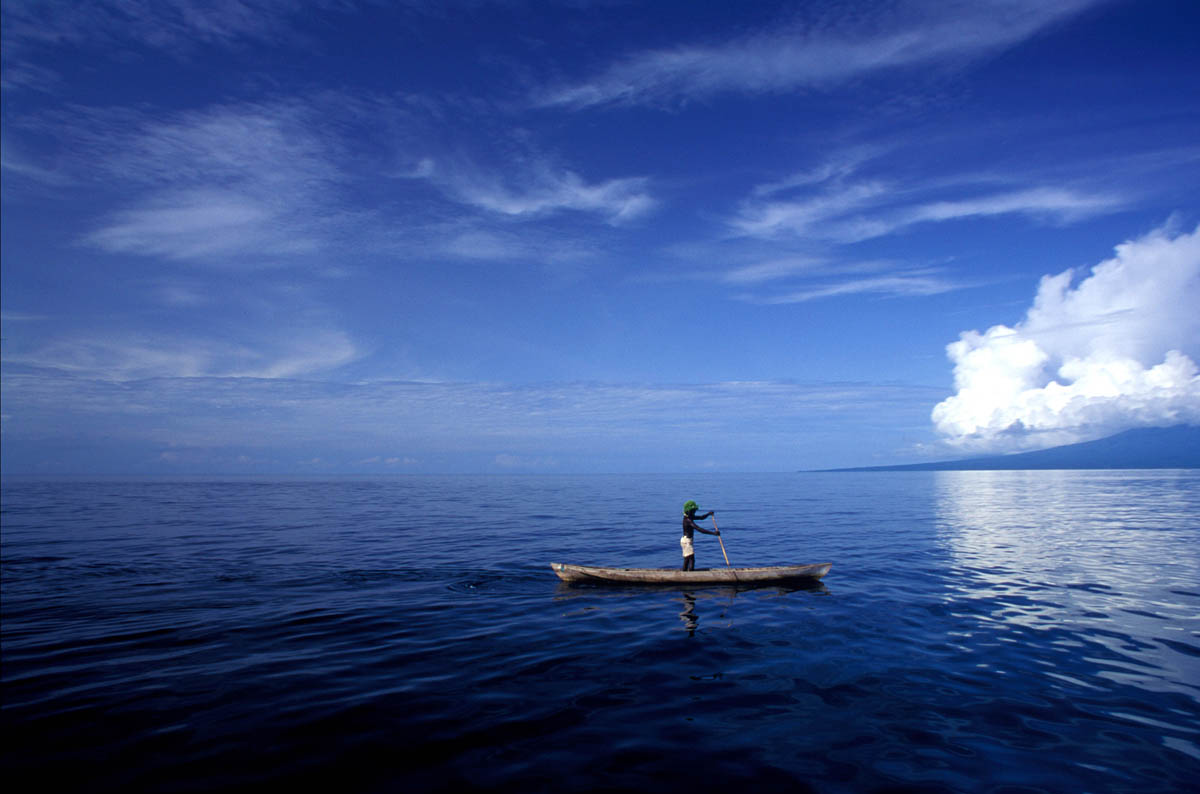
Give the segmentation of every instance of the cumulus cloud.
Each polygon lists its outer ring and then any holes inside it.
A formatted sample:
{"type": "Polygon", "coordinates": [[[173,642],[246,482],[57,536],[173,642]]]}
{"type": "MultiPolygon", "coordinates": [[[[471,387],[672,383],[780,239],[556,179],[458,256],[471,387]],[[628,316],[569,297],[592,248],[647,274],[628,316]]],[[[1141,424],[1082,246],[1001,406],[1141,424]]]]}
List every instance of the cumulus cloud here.
{"type": "Polygon", "coordinates": [[[1042,278],[1032,307],[1015,327],[997,325],[984,332],[966,331],[946,349],[954,366],[957,393],[934,407],[932,418],[938,431],[953,445],[968,451],[1002,451],[1075,442],[1138,426],[1165,426],[1180,423],[1200,424],[1200,310],[1200,227],[1189,233],[1174,233],[1169,225],[1115,247],[1115,256],[1098,264],[1081,280],[1074,269],[1042,278]]]}

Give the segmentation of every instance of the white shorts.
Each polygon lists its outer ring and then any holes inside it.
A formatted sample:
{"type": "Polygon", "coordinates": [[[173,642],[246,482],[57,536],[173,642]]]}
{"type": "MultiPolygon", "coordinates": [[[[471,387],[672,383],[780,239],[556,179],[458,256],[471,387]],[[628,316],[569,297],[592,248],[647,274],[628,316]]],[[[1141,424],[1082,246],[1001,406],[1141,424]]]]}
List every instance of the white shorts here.
{"type": "Polygon", "coordinates": [[[692,539],[682,535],[680,542],[682,549],[683,557],[694,556],[694,548],[692,539]]]}

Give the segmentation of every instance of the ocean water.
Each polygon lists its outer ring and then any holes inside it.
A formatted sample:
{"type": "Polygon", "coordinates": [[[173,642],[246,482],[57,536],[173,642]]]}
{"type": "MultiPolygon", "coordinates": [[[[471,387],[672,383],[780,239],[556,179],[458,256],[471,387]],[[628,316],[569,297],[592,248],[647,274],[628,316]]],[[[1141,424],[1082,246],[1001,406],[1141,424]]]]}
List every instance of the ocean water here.
{"type": "MultiPolygon", "coordinates": [[[[7,778],[33,773],[40,789],[103,791],[231,791],[300,784],[338,791],[729,791],[752,785],[757,791],[1194,792],[1200,777],[1200,471],[1099,471],[628,476],[420,477],[368,480],[4,481],[2,497],[2,763],[7,778]],[[833,562],[832,572],[817,586],[750,590],[574,587],[558,583],[549,562],[677,567],[680,506],[688,497],[714,509],[733,565],[833,562]]],[[[716,538],[697,535],[697,567],[724,565],[716,538]]]]}

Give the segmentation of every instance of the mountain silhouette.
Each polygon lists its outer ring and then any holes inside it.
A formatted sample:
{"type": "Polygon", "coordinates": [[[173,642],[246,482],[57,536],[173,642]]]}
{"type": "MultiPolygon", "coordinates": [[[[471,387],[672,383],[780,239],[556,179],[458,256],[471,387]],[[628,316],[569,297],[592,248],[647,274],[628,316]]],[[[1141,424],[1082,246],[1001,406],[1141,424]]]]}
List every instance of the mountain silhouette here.
{"type": "Polygon", "coordinates": [[[1167,428],[1142,428],[1129,430],[1103,439],[1023,453],[929,463],[837,469],[826,471],[946,471],[971,470],[1121,469],[1200,468],[1200,426],[1180,425],[1167,428]]]}

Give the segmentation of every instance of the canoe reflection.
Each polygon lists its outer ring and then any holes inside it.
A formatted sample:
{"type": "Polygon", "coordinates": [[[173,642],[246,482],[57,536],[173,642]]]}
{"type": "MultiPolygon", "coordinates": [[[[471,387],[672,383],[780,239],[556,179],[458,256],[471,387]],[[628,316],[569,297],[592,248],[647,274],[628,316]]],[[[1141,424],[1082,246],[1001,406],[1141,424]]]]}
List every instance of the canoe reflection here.
{"type": "Polygon", "coordinates": [[[699,624],[699,616],[695,610],[695,606],[696,600],[694,595],[690,593],[683,593],[684,610],[680,613],[680,618],[684,623],[689,636],[693,636],[699,624]]]}
{"type": "Polygon", "coordinates": [[[555,590],[555,599],[610,597],[624,598],[655,593],[661,594],[675,592],[682,594],[699,594],[703,598],[731,597],[741,593],[753,592],[763,594],[785,595],[793,593],[807,593],[828,596],[832,591],[820,580],[797,580],[793,582],[765,584],[742,583],[735,585],[691,586],[681,589],[677,584],[625,586],[614,584],[576,583],[557,582],[555,590]]]}
{"type": "MultiPolygon", "coordinates": [[[[649,594],[671,595],[670,601],[680,606],[678,617],[689,636],[694,636],[699,626],[702,614],[710,619],[716,618],[728,620],[728,625],[732,625],[734,614],[730,610],[737,596],[752,593],[757,597],[781,597],[800,594],[825,596],[832,593],[822,581],[798,581],[786,584],[763,585],[711,586],[684,590],[677,587],[664,586],[658,587],[623,587],[610,584],[567,583],[558,582],[554,597],[556,601],[590,600],[643,598],[649,594]]],[[[599,604],[590,604],[583,609],[588,612],[604,608],[599,604]]]]}

